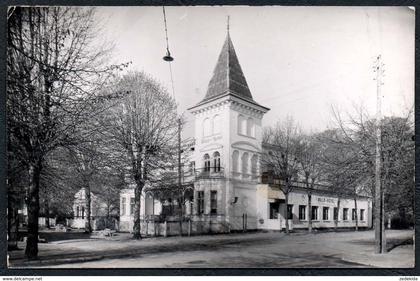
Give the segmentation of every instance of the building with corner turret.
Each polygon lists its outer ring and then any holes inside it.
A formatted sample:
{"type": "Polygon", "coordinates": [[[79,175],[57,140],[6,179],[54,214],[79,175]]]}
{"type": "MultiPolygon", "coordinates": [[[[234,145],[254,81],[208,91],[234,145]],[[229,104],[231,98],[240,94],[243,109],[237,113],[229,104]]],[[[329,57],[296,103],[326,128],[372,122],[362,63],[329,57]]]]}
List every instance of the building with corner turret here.
{"type": "MultiPolygon", "coordinates": [[[[264,116],[270,109],[254,100],[241,67],[228,31],[205,96],[199,103],[189,108],[194,117],[195,125],[194,145],[188,151],[190,155],[182,170],[182,186],[177,185],[175,180],[163,189],[173,191],[172,196],[163,197],[145,189],[143,197],[141,215],[161,215],[166,206],[181,206],[171,219],[171,212],[165,214],[165,219],[154,220],[153,228],[147,223],[145,227],[153,230],[155,234],[177,234],[180,228],[191,233],[227,232],[249,230],[281,230],[285,228],[285,208],[289,209],[289,225],[291,229],[308,228],[308,193],[303,184],[298,182],[292,183],[295,187],[289,195],[289,205],[285,205],[285,195],[276,185],[265,181],[262,176],[261,159],[264,149],[269,149],[262,141],[262,129],[264,116]],[[180,227],[178,223],[180,213],[184,218],[180,227]],[[162,231],[162,222],[166,227],[162,231]]],[[[312,228],[354,227],[357,219],[359,227],[371,227],[372,203],[370,198],[365,196],[346,196],[334,194],[325,186],[318,185],[311,192],[312,228]]],[[[120,221],[126,223],[132,220],[125,209],[130,198],[134,196],[133,192],[125,191],[121,196],[122,203],[120,221]]]]}

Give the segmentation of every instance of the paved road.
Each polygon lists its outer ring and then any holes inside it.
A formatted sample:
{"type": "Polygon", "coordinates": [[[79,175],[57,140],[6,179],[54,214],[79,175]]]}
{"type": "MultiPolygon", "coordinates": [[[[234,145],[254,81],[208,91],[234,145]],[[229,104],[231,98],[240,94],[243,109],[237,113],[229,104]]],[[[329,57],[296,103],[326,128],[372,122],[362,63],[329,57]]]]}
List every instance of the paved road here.
{"type": "MultiPolygon", "coordinates": [[[[373,254],[373,231],[353,232],[286,235],[282,233],[262,233],[189,237],[156,238],[137,241],[122,238],[118,241],[96,240],[65,241],[57,244],[46,244],[42,250],[46,257],[59,256],[67,252],[66,256],[103,255],[103,259],[94,261],[53,265],[47,267],[66,268],[154,268],[158,267],[167,268],[221,268],[278,267],[287,268],[306,267],[327,268],[370,267],[374,266],[387,267],[410,267],[414,262],[414,252],[413,245],[399,246],[386,255],[379,256],[373,254]]],[[[406,240],[412,236],[413,231],[393,231],[388,233],[388,240],[393,243],[398,243],[406,240]]]]}

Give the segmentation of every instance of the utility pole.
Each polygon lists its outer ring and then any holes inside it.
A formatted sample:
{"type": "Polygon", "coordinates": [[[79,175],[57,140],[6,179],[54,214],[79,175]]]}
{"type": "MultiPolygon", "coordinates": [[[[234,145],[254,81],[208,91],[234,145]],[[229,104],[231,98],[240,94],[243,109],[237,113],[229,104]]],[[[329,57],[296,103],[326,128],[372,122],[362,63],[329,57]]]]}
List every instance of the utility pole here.
{"type": "Polygon", "coordinates": [[[381,55],[378,55],[375,61],[374,70],[376,73],[376,78],[374,79],[377,83],[377,98],[376,121],[376,144],[375,167],[375,225],[374,223],[375,231],[375,253],[379,254],[386,252],[386,245],[384,223],[384,196],[382,186],[382,161],[381,156],[382,152],[381,135],[381,121],[382,117],[381,112],[381,102],[382,98],[381,93],[381,87],[383,84],[382,80],[384,73],[384,65],[382,62],[381,55]]]}
{"type": "Polygon", "coordinates": [[[182,175],[181,164],[181,128],[181,118],[179,118],[178,121],[178,186],[181,190],[182,182],[182,178],[181,180],[182,175]]]}
{"type": "Polygon", "coordinates": [[[182,188],[182,182],[181,157],[181,133],[182,121],[180,116],[178,119],[178,189],[181,194],[180,195],[178,199],[179,200],[180,214],[179,222],[180,232],[180,236],[182,236],[182,226],[183,212],[184,196],[182,188]]]}

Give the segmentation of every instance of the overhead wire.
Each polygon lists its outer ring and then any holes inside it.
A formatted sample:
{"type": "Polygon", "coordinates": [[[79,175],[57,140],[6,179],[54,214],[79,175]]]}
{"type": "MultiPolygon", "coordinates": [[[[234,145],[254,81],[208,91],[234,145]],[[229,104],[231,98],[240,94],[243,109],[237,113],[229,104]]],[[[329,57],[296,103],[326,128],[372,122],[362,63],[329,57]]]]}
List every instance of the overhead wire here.
{"type": "MultiPolygon", "coordinates": [[[[162,5],[163,11],[164,22],[165,30],[165,36],[167,48],[167,55],[170,56],[169,45],[168,33],[167,28],[167,24],[165,7],[163,6],[162,5]]],[[[171,61],[168,61],[169,65],[170,77],[171,81],[172,91],[173,98],[175,98],[174,82],[172,69],[171,65],[171,61]]]]}

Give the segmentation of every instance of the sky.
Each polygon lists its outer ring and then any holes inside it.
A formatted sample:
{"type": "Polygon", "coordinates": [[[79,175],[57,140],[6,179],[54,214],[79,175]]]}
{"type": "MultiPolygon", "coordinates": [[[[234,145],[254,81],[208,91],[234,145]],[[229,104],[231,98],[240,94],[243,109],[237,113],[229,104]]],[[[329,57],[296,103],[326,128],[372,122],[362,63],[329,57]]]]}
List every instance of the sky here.
{"type": "MultiPolygon", "coordinates": [[[[263,126],[270,126],[290,115],[307,131],[320,131],[332,126],[331,105],[343,112],[354,112],[354,106],[364,106],[373,117],[376,111],[376,84],[373,67],[376,56],[381,54],[385,67],[384,83],[381,87],[382,98],[382,111],[384,115],[403,115],[414,103],[414,45],[415,11],[406,7],[320,7],[266,6],[257,7],[239,6],[191,6],[187,7],[166,7],[169,47],[174,60],[172,64],[175,97],[179,106],[178,111],[186,116],[187,124],[183,137],[193,137],[193,117],[186,109],[200,102],[204,97],[227,32],[227,16],[230,15],[230,35],[247,82],[255,101],[271,109],[263,118],[263,126]]],[[[103,27],[100,38],[114,43],[113,60],[119,62],[132,62],[130,70],[144,71],[154,77],[172,93],[169,64],[161,59],[167,52],[162,7],[144,7],[97,7],[97,19],[103,27]]]]}

